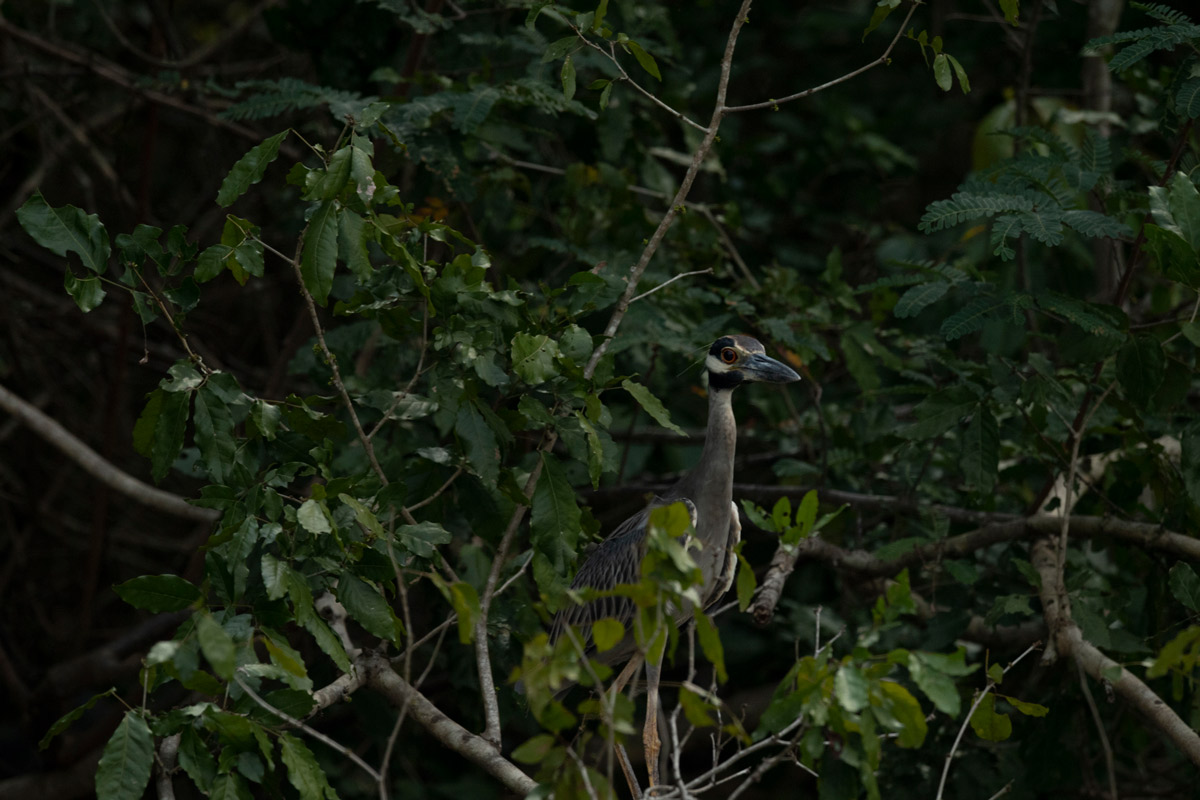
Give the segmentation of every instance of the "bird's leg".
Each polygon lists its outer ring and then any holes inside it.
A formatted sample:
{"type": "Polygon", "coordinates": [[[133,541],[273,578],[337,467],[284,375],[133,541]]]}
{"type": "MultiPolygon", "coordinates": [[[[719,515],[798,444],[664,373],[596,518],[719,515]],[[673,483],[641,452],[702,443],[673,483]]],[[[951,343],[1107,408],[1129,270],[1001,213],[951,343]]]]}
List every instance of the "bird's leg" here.
{"type": "Polygon", "coordinates": [[[658,728],[659,691],[662,660],[664,655],[667,637],[662,635],[661,644],[656,647],[657,652],[647,654],[646,663],[647,687],[646,716],[643,734],[644,753],[647,767],[650,794],[654,795],[654,789],[659,783],[659,757],[661,749],[661,741],[658,728]]]}

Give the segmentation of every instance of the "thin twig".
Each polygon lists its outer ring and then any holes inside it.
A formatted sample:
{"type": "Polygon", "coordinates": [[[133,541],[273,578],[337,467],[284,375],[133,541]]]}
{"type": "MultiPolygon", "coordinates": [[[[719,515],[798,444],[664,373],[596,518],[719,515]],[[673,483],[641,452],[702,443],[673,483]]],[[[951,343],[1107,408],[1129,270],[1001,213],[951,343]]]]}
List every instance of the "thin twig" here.
{"type": "Polygon", "coordinates": [[[1119,800],[1118,789],[1116,779],[1113,752],[1104,724],[1089,686],[1087,677],[1080,662],[1076,661],[1076,665],[1082,690],[1087,704],[1090,710],[1100,738],[1106,764],[1111,800],[1119,800]]]}
{"type": "Polygon", "coordinates": [[[240,672],[235,672],[233,677],[236,683],[260,706],[285,722],[332,748],[353,762],[369,774],[376,783],[380,782],[381,777],[379,773],[362,759],[352,750],[345,747],[326,735],[310,727],[302,721],[273,706],[258,695],[242,678],[240,672]]]}
{"type": "Polygon", "coordinates": [[[918,3],[914,2],[910,8],[904,20],[899,27],[896,34],[882,55],[865,65],[855,70],[823,84],[785,97],[757,103],[729,107],[725,110],[729,113],[740,113],[749,111],[769,108],[773,109],[783,104],[805,98],[838,85],[856,77],[875,67],[889,63],[890,54],[907,28],[908,23],[916,9],[918,3]]]}
{"type": "Polygon", "coordinates": [[[712,267],[707,269],[681,273],[670,278],[661,284],[631,299],[630,304],[649,296],[680,279],[691,276],[709,274],[713,273],[712,267]]]}

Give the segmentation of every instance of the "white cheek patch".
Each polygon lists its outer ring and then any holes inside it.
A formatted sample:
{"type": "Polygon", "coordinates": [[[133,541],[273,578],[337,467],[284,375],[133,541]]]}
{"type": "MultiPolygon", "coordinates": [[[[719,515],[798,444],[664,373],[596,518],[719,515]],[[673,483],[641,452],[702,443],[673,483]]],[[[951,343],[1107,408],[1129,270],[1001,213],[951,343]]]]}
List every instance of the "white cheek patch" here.
{"type": "Polygon", "coordinates": [[[706,359],[706,368],[710,371],[716,373],[723,373],[728,372],[731,368],[731,366],[722,362],[718,357],[710,354],[706,359]]]}

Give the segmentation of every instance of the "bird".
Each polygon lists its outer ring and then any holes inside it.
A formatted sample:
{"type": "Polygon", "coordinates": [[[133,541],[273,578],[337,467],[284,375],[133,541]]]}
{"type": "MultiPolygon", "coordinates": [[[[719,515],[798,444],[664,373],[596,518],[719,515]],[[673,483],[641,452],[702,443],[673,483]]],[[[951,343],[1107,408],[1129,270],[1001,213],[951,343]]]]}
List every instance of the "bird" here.
{"type": "MultiPolygon", "coordinates": [[[[646,553],[650,514],[657,508],[682,502],[691,517],[692,528],[689,551],[703,575],[698,591],[701,607],[706,609],[722,597],[733,582],[741,526],[737,507],[732,498],[737,427],[732,405],[732,394],[739,385],[753,382],[787,384],[801,379],[792,368],[766,355],[763,344],[746,335],[724,335],[712,343],[704,362],[708,377],[708,417],[706,435],[700,458],[691,470],[662,495],[651,500],[645,509],[624,521],[596,547],[578,569],[570,588],[606,591],[618,585],[639,582],[641,560],[646,553]]],[[[630,665],[615,682],[618,692],[640,663],[634,638],[629,632],[635,611],[634,602],[627,597],[609,596],[561,609],[553,620],[549,636],[552,644],[565,634],[569,626],[578,628],[587,655],[608,666],[626,662],[630,665]],[[627,636],[616,646],[598,654],[590,643],[592,623],[610,616],[626,626],[627,636]]],[[[656,658],[647,659],[647,715],[643,738],[651,786],[658,784],[657,675],[656,658]]],[[[692,608],[676,609],[676,622],[683,623],[692,617],[692,608]]],[[[631,770],[621,764],[635,792],[631,770]]]]}

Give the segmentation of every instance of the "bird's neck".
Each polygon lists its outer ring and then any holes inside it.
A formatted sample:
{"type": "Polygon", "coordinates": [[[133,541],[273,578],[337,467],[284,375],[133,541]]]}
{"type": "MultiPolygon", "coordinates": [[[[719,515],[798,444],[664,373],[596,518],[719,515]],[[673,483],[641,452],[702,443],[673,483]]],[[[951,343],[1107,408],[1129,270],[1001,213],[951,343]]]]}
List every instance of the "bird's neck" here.
{"type": "Polygon", "coordinates": [[[710,387],[709,396],[709,412],[706,438],[698,464],[681,482],[677,488],[680,495],[693,500],[702,520],[707,516],[710,520],[714,511],[718,512],[718,518],[726,516],[732,494],[733,465],[736,447],[736,424],[732,407],[732,389],[714,389],[710,387]]]}

